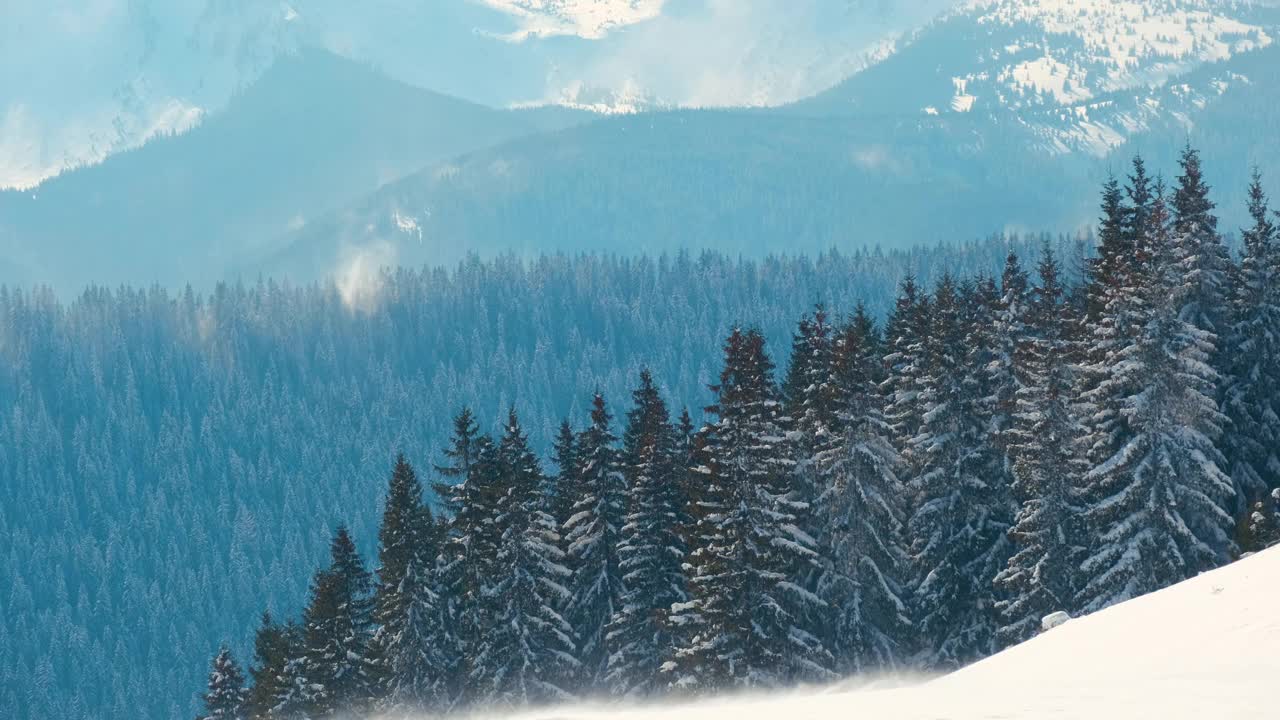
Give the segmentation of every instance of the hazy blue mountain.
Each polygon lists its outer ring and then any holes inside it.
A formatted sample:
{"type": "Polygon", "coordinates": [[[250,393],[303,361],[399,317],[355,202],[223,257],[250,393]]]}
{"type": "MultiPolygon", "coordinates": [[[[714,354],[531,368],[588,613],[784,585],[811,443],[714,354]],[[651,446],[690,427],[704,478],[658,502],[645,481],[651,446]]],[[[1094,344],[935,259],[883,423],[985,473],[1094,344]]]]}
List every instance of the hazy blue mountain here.
{"type": "Polygon", "coordinates": [[[568,126],[590,116],[561,108],[499,111],[405,85],[366,67],[323,52],[312,51],[286,57],[228,107],[188,133],[156,140],[136,150],[113,156],[104,163],[63,174],[30,191],[0,193],[0,252],[22,271],[17,277],[6,273],[5,280],[44,282],[72,290],[87,283],[201,281],[258,247],[260,243],[344,205],[382,185],[442,158],[516,137],[568,126]]]}
{"type": "Polygon", "coordinates": [[[60,3],[52,13],[46,0],[8,0],[0,5],[0,187],[30,187],[58,172],[96,162],[167,132],[180,131],[224,109],[235,92],[254,83],[280,55],[313,46],[378,67],[394,79],[494,107],[536,102],[615,109],[645,103],[675,106],[776,105],[813,94],[863,66],[867,51],[927,20],[959,0],[915,0],[907,4],[873,0],[796,0],[737,3],[709,0],[445,0],[435,2],[310,0],[105,0],[60,3]]]}
{"type": "Polygon", "coordinates": [[[830,248],[907,247],[914,244],[971,239],[1005,227],[1048,229],[1068,224],[1050,189],[1022,179],[1046,175],[1059,165],[1019,151],[1026,133],[1012,124],[996,135],[997,149],[969,119],[891,118],[855,122],[744,111],[680,111],[615,117],[577,128],[514,142],[436,165],[390,185],[342,212],[295,232],[287,250],[261,261],[255,258],[242,269],[306,278],[376,259],[407,264],[456,260],[464,253],[604,250],[621,253],[673,251],[682,247],[709,247],[754,256],[781,249],[814,253],[830,248]]]}
{"type": "Polygon", "coordinates": [[[496,111],[407,87],[360,66],[312,51],[285,62],[196,130],[60,177],[27,194],[0,194],[0,247],[12,263],[0,280],[49,282],[72,292],[85,282],[194,282],[264,273],[306,279],[336,273],[352,288],[380,264],[451,262],[471,253],[597,250],[622,253],[708,247],[758,256],[771,251],[911,245],[977,237],[1001,230],[1077,230],[1095,220],[1097,183],[1110,171],[1123,172],[1135,151],[1167,159],[1188,140],[1203,147],[1228,229],[1241,224],[1243,191],[1251,164],[1272,165],[1280,92],[1280,14],[1274,6],[1203,0],[1172,0],[1143,4],[997,0],[967,5],[902,40],[877,63],[818,96],[780,109],[681,110],[599,118],[562,109],[496,111]]]}
{"type": "Polygon", "coordinates": [[[477,152],[426,169],[292,235],[284,252],[250,261],[240,269],[310,277],[393,260],[412,263],[458,257],[463,252],[566,250],[662,251],[692,244],[757,254],[784,249],[817,252],[827,248],[956,240],[1004,229],[1079,229],[1095,220],[1097,183],[1110,171],[1123,172],[1135,151],[1171,159],[1188,140],[1204,148],[1229,228],[1243,221],[1243,195],[1252,163],[1267,165],[1277,152],[1262,141],[1278,123],[1280,14],[1273,7],[1197,0],[1171,0],[1143,5],[1000,0],[961,9],[921,30],[877,64],[814,98],[771,111],[694,111],[626,116],[477,152]]]}

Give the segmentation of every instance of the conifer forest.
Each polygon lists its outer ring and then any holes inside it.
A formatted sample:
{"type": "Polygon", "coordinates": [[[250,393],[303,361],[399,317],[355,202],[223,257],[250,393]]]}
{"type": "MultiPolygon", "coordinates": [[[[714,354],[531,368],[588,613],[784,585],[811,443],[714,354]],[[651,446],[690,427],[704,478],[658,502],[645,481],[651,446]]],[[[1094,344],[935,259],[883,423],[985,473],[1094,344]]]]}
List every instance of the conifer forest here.
{"type": "MultiPolygon", "coordinates": [[[[673,295],[659,334],[643,362],[628,367],[629,393],[615,381],[574,384],[583,402],[552,428],[528,426],[528,395],[487,395],[480,413],[464,389],[416,411],[448,419],[447,440],[423,448],[409,429],[367,462],[382,468],[376,520],[355,515],[372,504],[366,498],[302,516],[300,532],[331,537],[300,604],[284,608],[273,595],[248,598],[268,610],[215,651],[201,718],[325,718],[340,713],[452,713],[590,699],[696,696],[733,689],[776,688],[886,671],[954,669],[1033,636],[1050,613],[1085,614],[1162,588],[1280,541],[1280,236],[1259,175],[1249,190],[1251,223],[1229,246],[1194,149],[1187,148],[1172,181],[1153,176],[1139,157],[1125,177],[1104,184],[1096,233],[1086,244],[1049,240],[995,243],[1008,252],[999,269],[946,261],[923,278],[883,257],[865,263],[902,272],[893,290],[800,283],[789,265],[795,293],[827,292],[782,335],[768,338],[759,328],[776,317],[737,317],[722,328],[713,376],[682,368],[680,330],[715,332],[703,319],[714,296],[673,295]],[[675,404],[670,388],[704,383],[701,408],[675,404]]],[[[60,437],[47,408],[5,429],[28,434],[63,482],[100,458],[87,432],[76,429],[70,449],[41,440],[60,437]]],[[[237,400],[213,395],[198,428],[170,416],[153,452],[161,457],[233,429],[221,417],[237,400]]],[[[12,293],[4,298],[9,334],[21,328],[28,343],[50,342],[49,326],[69,321],[67,310],[12,293]]],[[[104,345],[127,343],[92,307],[128,304],[143,313],[155,297],[88,295],[74,311],[104,345]]],[[[229,566],[210,558],[200,582],[240,584],[250,555],[233,544],[229,566]]],[[[77,383],[130,383],[129,369],[68,362],[77,383]]],[[[208,380],[145,353],[129,360],[179,386],[208,380]]],[[[83,588],[81,606],[167,597],[161,588],[128,589],[120,598],[83,588]]],[[[233,458],[228,469],[237,483],[289,458],[233,458]]],[[[514,375],[544,374],[535,363],[483,376],[478,382],[522,387],[514,375]]],[[[654,268],[605,263],[615,277],[652,282],[654,268]]],[[[263,391],[307,381],[272,375],[310,365],[269,365],[263,391]]],[[[217,489],[217,513],[245,513],[232,485],[217,489]]],[[[349,452],[342,440],[316,436],[303,455],[349,452]]],[[[238,432],[272,434],[274,403],[238,432]]],[[[271,288],[230,302],[288,302],[288,291],[271,288]]],[[[192,522],[163,515],[164,498],[152,497],[144,522],[192,522]]],[[[112,533],[107,552],[129,552],[128,529],[112,533]]],[[[237,347],[210,351],[234,376],[237,347]]],[[[681,281],[698,282],[706,272],[685,269],[681,281]]],[[[5,603],[33,602],[15,589],[5,603]]],[[[594,327],[574,339],[589,349],[594,327]]],[[[271,572],[293,572],[297,556],[271,572]]],[[[94,514],[92,503],[62,512],[94,514]]],[[[429,382],[456,377],[448,367],[429,382]]],[[[174,483],[192,493],[191,476],[174,483]]]]}

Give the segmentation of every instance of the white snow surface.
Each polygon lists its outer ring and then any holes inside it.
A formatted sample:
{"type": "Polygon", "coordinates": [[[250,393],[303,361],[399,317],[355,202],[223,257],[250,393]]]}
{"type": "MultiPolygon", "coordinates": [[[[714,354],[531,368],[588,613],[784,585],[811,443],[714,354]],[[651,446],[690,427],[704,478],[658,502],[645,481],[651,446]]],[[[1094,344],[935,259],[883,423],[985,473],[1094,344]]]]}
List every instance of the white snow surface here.
{"type": "Polygon", "coordinates": [[[852,718],[910,720],[1132,720],[1139,717],[1167,720],[1227,720],[1268,717],[1275,710],[1273,688],[1280,672],[1280,548],[1274,548],[1173,587],[1064,624],[1029,641],[952,674],[924,682],[849,683],[832,688],[691,704],[625,708],[607,707],[561,708],[525,714],[523,720],[735,720],[852,718]]]}
{"type": "Polygon", "coordinates": [[[567,35],[590,39],[602,39],[609,31],[655,18],[661,13],[665,0],[479,0],[484,4],[519,18],[521,26],[519,30],[506,37],[511,40],[522,40],[532,37],[567,35]]]}

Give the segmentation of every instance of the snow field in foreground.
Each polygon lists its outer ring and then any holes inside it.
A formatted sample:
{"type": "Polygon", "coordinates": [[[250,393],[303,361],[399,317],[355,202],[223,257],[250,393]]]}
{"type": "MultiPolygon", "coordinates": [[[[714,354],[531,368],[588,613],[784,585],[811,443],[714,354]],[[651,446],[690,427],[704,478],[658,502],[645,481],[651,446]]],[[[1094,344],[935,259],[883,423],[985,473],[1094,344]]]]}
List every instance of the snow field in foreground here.
{"type": "Polygon", "coordinates": [[[850,689],[848,685],[824,690],[739,698],[691,704],[642,707],[571,707],[543,710],[522,715],[523,720],[801,720],[835,718],[914,720],[1141,720],[1223,720],[1264,718],[1275,709],[1274,689],[1280,678],[1280,548],[1275,548],[1164,590],[1070,622],[1015,647],[948,676],[907,686],[879,683],[872,688],[850,689]]]}

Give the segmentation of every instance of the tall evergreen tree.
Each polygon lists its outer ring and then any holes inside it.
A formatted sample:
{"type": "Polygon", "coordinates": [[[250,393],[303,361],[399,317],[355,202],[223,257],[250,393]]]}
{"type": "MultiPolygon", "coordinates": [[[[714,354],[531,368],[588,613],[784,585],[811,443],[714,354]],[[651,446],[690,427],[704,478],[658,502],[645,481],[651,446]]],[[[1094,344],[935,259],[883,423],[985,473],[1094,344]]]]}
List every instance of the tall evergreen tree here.
{"type": "Polygon", "coordinates": [[[625,593],[607,628],[606,643],[608,654],[606,682],[615,695],[627,697],[650,695],[659,689],[661,665],[674,654],[675,638],[665,620],[673,605],[687,601],[688,593],[681,565],[687,552],[680,532],[685,508],[681,479],[685,459],[667,409],[647,369],[640,374],[640,385],[633,393],[633,406],[628,415],[623,441],[622,466],[629,492],[627,517],[621,531],[618,553],[625,593]]]}
{"type": "MultiPolygon", "coordinates": [[[[1179,177],[1172,204],[1172,239],[1179,247],[1180,265],[1185,274],[1183,281],[1182,305],[1179,312],[1181,319],[1214,336],[1206,339],[1216,344],[1219,336],[1226,333],[1230,321],[1229,302],[1229,277],[1231,270],[1231,257],[1217,229],[1218,221],[1214,213],[1215,205],[1209,198],[1210,189],[1204,179],[1198,152],[1188,145],[1179,160],[1182,173],[1179,177]]],[[[1210,359],[1217,361],[1216,345],[1210,359]]]]}
{"type": "Polygon", "coordinates": [[[574,501],[569,519],[564,524],[567,551],[573,570],[571,581],[571,597],[566,618],[573,630],[578,644],[579,684],[585,691],[602,688],[607,670],[608,654],[605,638],[607,624],[621,608],[625,593],[619,551],[626,516],[627,488],[611,424],[612,418],[601,393],[595,393],[592,402],[591,423],[576,441],[577,471],[567,491],[574,501]]]}
{"type": "Polygon", "coordinates": [[[244,686],[244,676],[228,648],[224,645],[220,649],[213,661],[208,683],[208,689],[204,696],[205,713],[200,720],[244,720],[247,716],[245,709],[246,692],[244,686]]]}
{"type": "Polygon", "coordinates": [[[1232,301],[1234,323],[1226,343],[1228,372],[1225,380],[1224,411],[1230,420],[1230,429],[1224,436],[1223,449],[1236,494],[1236,512],[1242,511],[1280,485],[1280,233],[1271,219],[1260,176],[1255,172],[1250,188],[1249,211],[1254,224],[1243,232],[1243,255],[1232,301]]]}
{"type": "Polygon", "coordinates": [[[285,669],[293,653],[289,640],[291,634],[289,629],[276,623],[269,612],[264,611],[254,642],[254,660],[249,670],[252,686],[247,694],[246,707],[248,717],[258,719],[279,716],[272,713],[286,697],[289,689],[286,684],[285,669]]]}
{"type": "Polygon", "coordinates": [[[434,491],[444,512],[438,534],[440,546],[435,586],[439,596],[439,630],[437,640],[443,666],[445,703],[450,706],[461,700],[467,671],[467,651],[478,629],[474,624],[473,601],[476,593],[477,579],[483,574],[474,558],[483,555],[482,548],[491,548],[490,557],[496,557],[496,542],[486,543],[476,536],[484,534],[477,516],[484,516],[485,499],[476,489],[484,484],[475,479],[492,461],[492,441],[481,434],[469,408],[464,408],[454,417],[451,443],[443,452],[446,462],[434,468],[444,481],[434,484],[434,491]]]}
{"type": "Polygon", "coordinates": [[[414,470],[403,456],[399,456],[392,474],[379,535],[380,546],[377,591],[375,595],[374,614],[378,629],[372,641],[370,653],[379,694],[390,708],[436,708],[447,704],[449,659],[444,652],[440,624],[443,615],[436,590],[440,549],[440,531],[428,506],[423,503],[421,485],[414,470]]]}
{"type": "Polygon", "coordinates": [[[923,420],[921,393],[927,363],[926,341],[930,331],[931,304],[927,294],[920,291],[913,277],[909,276],[902,282],[894,310],[888,320],[885,335],[885,364],[889,371],[881,386],[886,398],[886,418],[894,445],[902,460],[901,477],[910,484],[908,491],[914,493],[914,479],[919,475],[922,459],[913,441],[919,433],[923,420]]]}
{"type": "MultiPolygon", "coordinates": [[[[563,528],[573,514],[573,509],[576,499],[573,494],[573,490],[576,485],[579,472],[578,436],[567,418],[561,424],[553,445],[553,460],[557,468],[557,472],[554,477],[554,487],[548,491],[553,515],[559,527],[563,528]]],[[[572,558],[566,556],[566,564],[572,570],[572,558]]]]}
{"type": "MultiPolygon", "coordinates": [[[[813,539],[813,547],[817,554],[801,572],[800,587],[807,592],[823,598],[823,589],[833,583],[837,572],[829,557],[832,541],[831,519],[825,512],[827,503],[836,490],[838,482],[833,471],[835,450],[843,441],[837,404],[837,388],[834,382],[834,332],[824,307],[819,304],[812,315],[801,318],[793,338],[791,362],[783,386],[784,414],[782,426],[786,432],[788,450],[794,464],[789,483],[792,498],[806,508],[799,527],[813,539]]],[[[834,660],[836,648],[829,633],[836,619],[836,609],[828,602],[811,606],[804,624],[822,638],[834,660]]]]}
{"type": "Polygon", "coordinates": [[[468,681],[471,701],[506,706],[521,706],[571,698],[568,680],[578,668],[571,628],[559,611],[570,593],[564,584],[569,576],[554,519],[549,512],[548,501],[539,491],[546,486],[539,464],[512,408],[496,456],[496,480],[505,491],[498,500],[497,515],[491,519],[500,541],[492,575],[480,579],[478,636],[470,651],[471,666],[468,681]]]}
{"type": "Polygon", "coordinates": [[[1011,533],[1016,549],[1006,568],[995,579],[1006,595],[998,606],[1003,619],[998,638],[1002,645],[1020,642],[1038,633],[1041,618],[1059,610],[1073,611],[1082,532],[1077,522],[1076,491],[1087,465],[1083,457],[1083,430],[1073,412],[1072,404],[1075,379],[1070,359],[1075,356],[1059,265],[1046,243],[1039,266],[1039,285],[1033,291],[1028,317],[1032,339],[1026,348],[1026,382],[1018,391],[1008,447],[1013,458],[1014,496],[1021,506],[1011,533]]]}
{"type": "Polygon", "coordinates": [[[1088,578],[1080,592],[1080,606],[1088,612],[1161,588],[1211,568],[1227,557],[1231,520],[1221,507],[1233,489],[1220,467],[1222,460],[1215,446],[1222,422],[1213,398],[1216,376],[1208,361],[1213,349],[1212,334],[1184,318],[1182,311],[1195,289],[1196,280],[1185,275],[1188,246],[1171,238],[1168,217],[1162,193],[1157,193],[1148,217],[1150,261],[1138,284],[1146,315],[1136,339],[1113,347],[1109,375],[1100,388],[1102,395],[1120,399],[1116,414],[1124,442],[1104,461],[1093,466],[1084,479],[1085,518],[1095,543],[1081,568],[1088,578]]]}
{"type": "Polygon", "coordinates": [[[1099,326],[1113,299],[1112,294],[1116,288],[1127,287],[1127,280],[1137,256],[1133,236],[1127,230],[1127,208],[1125,204],[1125,193],[1116,179],[1111,176],[1103,186],[1101,213],[1097,242],[1097,257],[1090,262],[1088,268],[1088,283],[1085,321],[1092,327],[1099,326]]]}
{"type": "Polygon", "coordinates": [[[278,689],[274,705],[267,712],[266,717],[293,720],[308,718],[315,689],[310,686],[307,674],[306,639],[305,626],[297,622],[290,622],[282,628],[282,645],[284,649],[284,662],[279,674],[278,689]]]}
{"type": "Polygon", "coordinates": [[[987,320],[962,297],[953,279],[944,276],[935,293],[931,309],[932,322],[928,335],[927,364],[920,397],[924,410],[920,432],[911,442],[921,457],[920,474],[914,481],[918,504],[908,523],[917,578],[914,595],[915,616],[926,663],[939,667],[954,667],[990,653],[995,647],[996,618],[992,582],[1008,558],[1006,497],[998,454],[986,440],[989,418],[984,410],[985,394],[973,375],[982,371],[970,365],[966,359],[984,349],[971,345],[974,326],[987,320]]]}
{"type": "Polygon", "coordinates": [[[830,568],[818,592],[833,609],[832,646],[841,673],[870,672],[894,667],[908,660],[910,619],[904,582],[908,568],[903,519],[905,492],[896,473],[900,463],[883,416],[884,397],[879,390],[881,354],[875,324],[861,304],[852,319],[834,337],[830,374],[834,411],[834,440],[820,451],[816,460],[832,482],[819,501],[825,543],[829,546],[830,568]]]}
{"type": "Polygon", "coordinates": [[[371,628],[369,598],[372,582],[345,527],[340,525],[331,544],[331,565],[317,573],[313,582],[311,602],[304,614],[304,671],[309,690],[306,700],[311,717],[322,717],[338,711],[359,712],[366,709],[375,694],[372,662],[369,655],[371,628]]]}
{"type": "Polygon", "coordinates": [[[466,409],[456,418],[453,441],[445,454],[451,463],[439,469],[445,477],[459,479],[447,489],[452,514],[447,523],[439,585],[447,608],[447,631],[441,635],[456,651],[451,667],[450,691],[453,705],[486,699],[478,694],[476,655],[494,624],[498,622],[499,600],[488,593],[491,585],[504,569],[499,556],[503,549],[505,529],[498,522],[508,490],[498,459],[496,444],[487,436],[479,434],[466,409]]]}
{"type": "MultiPolygon", "coordinates": [[[[1150,317],[1152,240],[1149,236],[1147,219],[1151,212],[1151,188],[1142,159],[1137,157],[1125,193],[1133,205],[1127,205],[1117,196],[1115,182],[1108,183],[1104,192],[1100,237],[1102,241],[1091,278],[1090,297],[1094,299],[1087,322],[1075,410],[1085,429],[1085,453],[1091,469],[1102,467],[1132,442],[1134,434],[1125,417],[1127,399],[1140,391],[1139,376],[1116,371],[1127,366],[1125,357],[1137,344],[1140,331],[1145,327],[1150,317]]],[[[1095,490],[1084,486],[1082,501],[1086,506],[1104,501],[1107,496],[1089,497],[1095,490]]],[[[1095,537],[1091,538],[1091,553],[1102,543],[1095,537]]],[[[1098,527],[1088,524],[1090,535],[1096,535],[1098,527]]]]}
{"type": "Polygon", "coordinates": [[[694,675],[676,678],[677,687],[768,687],[798,680],[829,677],[833,657],[809,623],[824,602],[802,586],[818,557],[812,535],[805,531],[811,507],[795,498],[788,485],[793,471],[782,427],[783,415],[772,380],[772,364],[764,350],[764,339],[758,332],[735,330],[725,345],[725,367],[715,391],[718,402],[707,410],[718,419],[708,431],[705,448],[707,464],[698,468],[707,486],[698,491],[701,514],[691,538],[691,587],[694,600],[682,607],[681,619],[692,619],[699,627],[692,645],[678,650],[682,671],[692,668],[694,675]]]}
{"type": "Polygon", "coordinates": [[[1011,472],[1012,459],[1011,446],[1019,393],[1027,384],[1026,362],[1028,339],[1028,327],[1031,298],[1028,276],[1015,252],[1009,252],[1002,277],[1000,296],[995,305],[994,320],[989,343],[993,350],[987,368],[987,381],[990,387],[991,437],[1006,464],[1005,473],[1011,472]]]}

